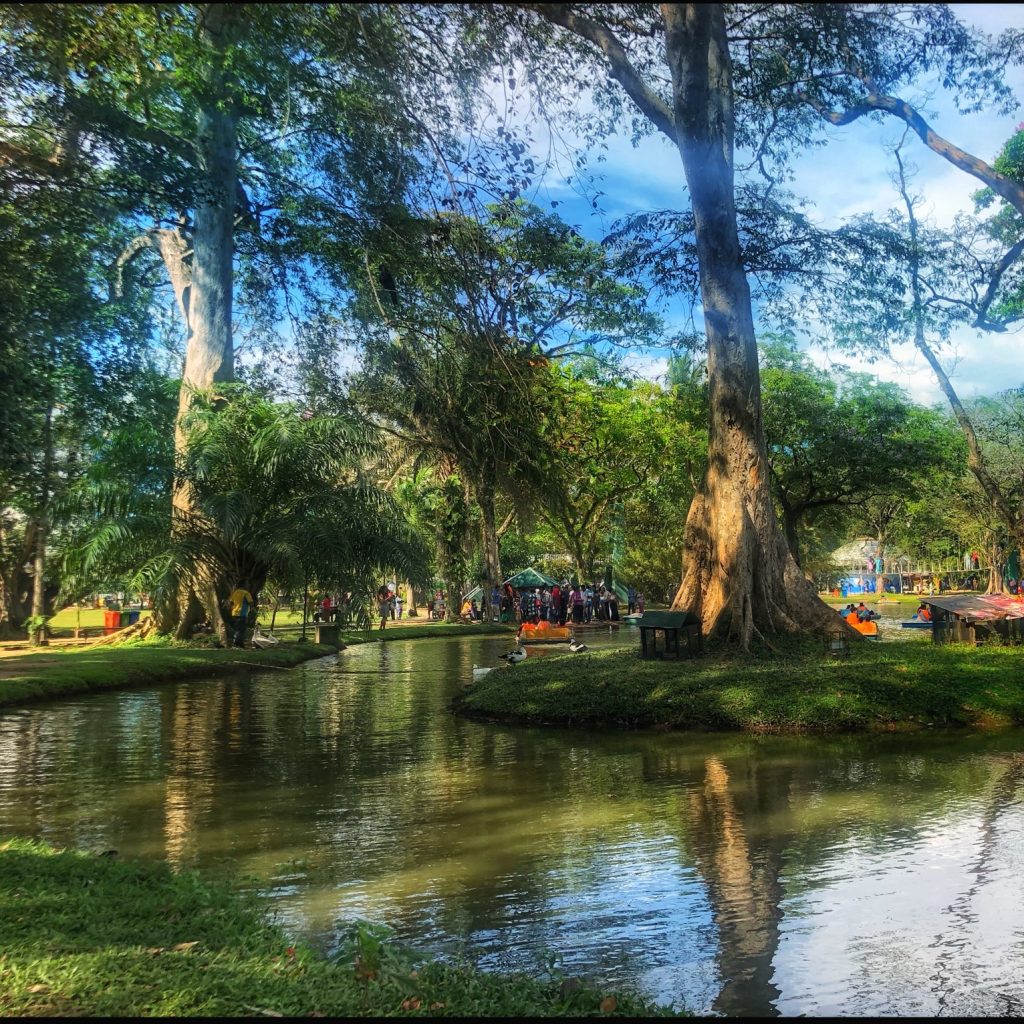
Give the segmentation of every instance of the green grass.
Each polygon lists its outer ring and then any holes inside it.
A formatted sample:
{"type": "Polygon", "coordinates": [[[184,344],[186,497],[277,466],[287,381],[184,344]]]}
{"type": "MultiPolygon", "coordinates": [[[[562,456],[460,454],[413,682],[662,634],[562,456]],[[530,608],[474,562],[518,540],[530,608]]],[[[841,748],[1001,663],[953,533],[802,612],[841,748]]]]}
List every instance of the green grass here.
{"type": "Polygon", "coordinates": [[[0,1011],[1,1016],[107,1016],[111,1017],[198,1016],[301,1016],[538,1017],[597,1015],[649,1015],[659,1011],[635,997],[601,992],[587,985],[483,973],[470,967],[424,962],[390,944],[378,927],[359,925],[342,954],[333,962],[323,959],[268,922],[257,899],[187,871],[175,873],[164,863],[145,863],[57,850],[43,844],[16,839],[0,844],[0,1011]]]}
{"type": "Polygon", "coordinates": [[[0,659],[0,706],[136,685],[209,676],[264,667],[292,667],[304,661],[334,653],[336,648],[306,643],[282,642],[280,646],[267,650],[182,647],[159,641],[147,641],[115,646],[70,650],[49,649],[44,652],[0,659]]]}
{"type": "Polygon", "coordinates": [[[900,641],[882,644],[855,641],[848,659],[829,660],[819,643],[789,643],[776,655],[746,655],[719,646],[693,661],[640,660],[639,651],[610,651],[532,661],[489,674],[455,700],[454,709],[467,716],[494,720],[593,727],[770,731],[844,731],[925,726],[1024,724],[1024,647],[969,647],[900,641]]]}
{"type": "MultiPolygon", "coordinates": [[[[49,627],[56,630],[73,630],[80,623],[81,628],[98,628],[104,626],[104,613],[106,609],[88,608],[84,607],[78,610],[72,605],[56,613],[48,622],[49,627]]],[[[139,618],[148,618],[151,614],[150,610],[142,610],[139,618]]]]}

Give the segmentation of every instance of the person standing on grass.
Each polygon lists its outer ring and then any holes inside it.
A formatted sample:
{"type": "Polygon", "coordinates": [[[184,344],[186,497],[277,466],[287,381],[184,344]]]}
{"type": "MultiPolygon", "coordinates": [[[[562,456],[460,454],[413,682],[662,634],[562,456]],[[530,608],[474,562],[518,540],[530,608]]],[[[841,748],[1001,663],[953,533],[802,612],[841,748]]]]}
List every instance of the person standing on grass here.
{"type": "Polygon", "coordinates": [[[383,588],[378,593],[378,609],[380,617],[380,621],[379,630],[383,631],[386,627],[386,623],[391,613],[392,604],[390,594],[387,589],[383,588]]]}
{"type": "Polygon", "coordinates": [[[244,647],[246,633],[250,611],[255,607],[255,602],[250,592],[239,582],[231,593],[228,599],[231,619],[229,631],[229,645],[240,648],[244,647]]]}
{"type": "Polygon", "coordinates": [[[396,618],[401,621],[403,605],[402,599],[400,593],[396,592],[395,601],[396,618]]]}

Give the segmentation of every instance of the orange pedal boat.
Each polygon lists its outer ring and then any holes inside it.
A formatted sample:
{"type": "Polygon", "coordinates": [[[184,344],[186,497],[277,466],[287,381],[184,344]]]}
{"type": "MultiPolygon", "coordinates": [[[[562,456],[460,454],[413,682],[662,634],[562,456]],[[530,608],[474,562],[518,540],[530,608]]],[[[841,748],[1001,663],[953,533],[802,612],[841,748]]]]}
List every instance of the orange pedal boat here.
{"type": "Polygon", "coordinates": [[[521,643],[551,643],[566,642],[572,639],[572,629],[567,626],[555,626],[545,620],[536,623],[522,623],[518,632],[518,636],[521,643]]]}

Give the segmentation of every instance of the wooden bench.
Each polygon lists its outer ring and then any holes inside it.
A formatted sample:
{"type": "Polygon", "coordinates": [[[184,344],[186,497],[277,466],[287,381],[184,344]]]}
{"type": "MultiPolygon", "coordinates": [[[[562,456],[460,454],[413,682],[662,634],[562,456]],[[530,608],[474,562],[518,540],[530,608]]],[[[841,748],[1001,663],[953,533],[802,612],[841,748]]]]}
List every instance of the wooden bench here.
{"type": "Polygon", "coordinates": [[[703,639],[700,622],[696,615],[687,611],[648,611],[638,620],[637,624],[641,632],[642,658],[652,658],[665,657],[671,650],[676,658],[680,657],[680,639],[685,637],[685,648],[688,657],[693,657],[697,653],[703,653],[703,639]],[[657,635],[659,631],[664,633],[665,640],[664,651],[660,653],[657,648],[657,635]]]}

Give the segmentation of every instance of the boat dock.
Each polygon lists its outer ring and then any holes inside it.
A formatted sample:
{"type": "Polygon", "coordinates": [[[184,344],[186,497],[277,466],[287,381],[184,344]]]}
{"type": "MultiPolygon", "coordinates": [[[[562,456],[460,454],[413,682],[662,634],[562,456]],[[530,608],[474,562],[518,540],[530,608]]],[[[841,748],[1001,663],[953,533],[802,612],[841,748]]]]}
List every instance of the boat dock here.
{"type": "Polygon", "coordinates": [[[968,643],[979,643],[999,637],[1003,642],[1019,643],[1024,637],[1024,602],[1019,597],[1001,595],[965,595],[923,598],[922,602],[931,610],[933,640],[937,643],[955,642],[968,643]]]}

